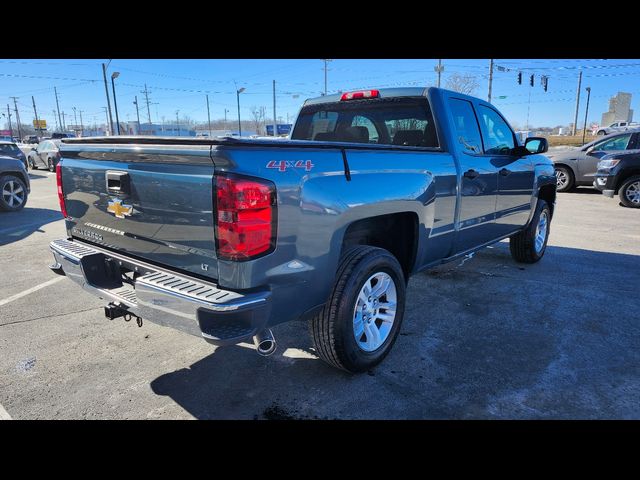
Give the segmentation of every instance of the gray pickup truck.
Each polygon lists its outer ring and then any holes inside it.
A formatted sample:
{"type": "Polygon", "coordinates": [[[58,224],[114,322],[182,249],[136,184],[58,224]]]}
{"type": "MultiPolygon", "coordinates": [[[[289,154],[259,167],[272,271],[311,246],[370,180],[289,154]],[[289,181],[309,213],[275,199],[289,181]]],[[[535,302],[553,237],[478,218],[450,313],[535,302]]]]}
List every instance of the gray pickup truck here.
{"type": "Polygon", "coordinates": [[[508,122],[492,105],[479,99],[437,88],[400,88],[350,92],[307,100],[302,107],[289,140],[119,137],[64,139],[57,171],[59,202],[66,221],[67,237],[49,244],[55,258],[52,268],[108,302],[104,312],[108,318],[145,319],[191,333],[219,346],[253,340],[259,353],[267,356],[276,348],[271,326],[291,320],[308,320],[317,355],[329,364],[351,372],[363,372],[380,362],[390,351],[403,321],[406,286],[411,274],[466,255],[507,237],[516,262],[537,263],[545,252],[556,196],[554,165],[543,154],[548,148],[544,138],[529,138],[520,146],[508,122]]]}

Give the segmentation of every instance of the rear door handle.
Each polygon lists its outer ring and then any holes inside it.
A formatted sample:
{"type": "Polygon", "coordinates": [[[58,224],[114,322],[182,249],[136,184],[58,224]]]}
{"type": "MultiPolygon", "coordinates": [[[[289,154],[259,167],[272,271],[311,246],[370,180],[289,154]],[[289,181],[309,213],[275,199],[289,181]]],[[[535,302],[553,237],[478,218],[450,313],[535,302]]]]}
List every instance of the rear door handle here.
{"type": "Polygon", "coordinates": [[[501,176],[507,176],[512,173],[512,171],[506,168],[502,168],[499,172],[501,176]]]}
{"type": "Polygon", "coordinates": [[[472,179],[476,179],[480,174],[480,173],[472,169],[469,170],[465,172],[464,172],[463,176],[466,178],[472,179]]]}

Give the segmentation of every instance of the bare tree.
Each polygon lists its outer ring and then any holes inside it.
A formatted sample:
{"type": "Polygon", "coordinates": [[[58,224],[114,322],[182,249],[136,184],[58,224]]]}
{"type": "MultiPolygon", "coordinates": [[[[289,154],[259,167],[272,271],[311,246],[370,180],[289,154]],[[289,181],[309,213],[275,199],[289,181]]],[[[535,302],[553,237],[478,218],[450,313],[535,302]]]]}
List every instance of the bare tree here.
{"type": "Polygon", "coordinates": [[[251,106],[251,112],[255,126],[256,134],[260,136],[266,113],[266,108],[262,106],[262,107],[251,106]]]}
{"type": "Polygon", "coordinates": [[[446,84],[447,89],[462,93],[464,94],[473,95],[478,88],[479,84],[475,76],[466,74],[464,75],[457,74],[453,74],[447,79],[446,84]]]}

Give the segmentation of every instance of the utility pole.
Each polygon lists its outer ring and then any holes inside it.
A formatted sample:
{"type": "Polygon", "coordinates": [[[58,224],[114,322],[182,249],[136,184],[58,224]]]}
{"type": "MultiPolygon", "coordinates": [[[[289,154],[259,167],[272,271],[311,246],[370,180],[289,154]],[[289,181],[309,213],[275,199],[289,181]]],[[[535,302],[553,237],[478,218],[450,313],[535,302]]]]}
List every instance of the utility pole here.
{"type": "Polygon", "coordinates": [[[107,107],[102,107],[105,111],[106,123],[107,129],[109,124],[109,119],[107,111],[107,107]]]}
{"type": "MultiPolygon", "coordinates": [[[[11,113],[10,108],[8,103],[7,105],[7,114],[9,125],[9,129],[11,132],[12,137],[13,135],[11,118],[11,113]]],[[[19,139],[22,140],[22,138],[19,139]]]]}
{"type": "Polygon", "coordinates": [[[207,93],[206,97],[207,103],[207,112],[208,120],[209,138],[213,137],[212,136],[212,131],[211,124],[210,113],[209,98],[207,93]]]}
{"type": "Polygon", "coordinates": [[[573,127],[572,132],[572,136],[575,136],[576,134],[578,115],[579,110],[580,94],[581,87],[582,71],[580,71],[579,74],[577,91],[576,106],[573,127]]]}
{"type": "Polygon", "coordinates": [[[442,59],[438,59],[438,65],[435,69],[438,75],[437,80],[437,87],[440,88],[441,86],[441,74],[444,69],[444,68],[442,65],[442,59]]]}
{"type": "Polygon", "coordinates": [[[488,102],[491,103],[492,93],[492,86],[493,74],[494,60],[490,58],[490,70],[489,74],[488,93],[488,102]]]}
{"type": "Polygon", "coordinates": [[[326,97],[327,93],[327,76],[328,66],[328,62],[333,61],[330,59],[323,59],[324,63],[324,94],[326,97]]]}
{"type": "Polygon", "coordinates": [[[226,132],[227,128],[227,114],[229,111],[229,110],[225,108],[224,111],[224,129],[226,132]]]}
{"type": "Polygon", "coordinates": [[[152,123],[151,120],[150,110],[148,92],[147,87],[145,82],[145,90],[142,92],[140,92],[145,94],[147,108],[148,116],[148,121],[150,125],[152,123]]]}
{"type": "MultiPolygon", "coordinates": [[[[73,130],[77,131],[77,124],[78,126],[77,115],[77,111],[75,106],[73,106],[72,109],[74,112],[74,119],[75,125],[74,125],[76,128],[73,130]]],[[[115,99],[114,97],[114,101],[115,103],[115,99]]]]}
{"type": "Polygon", "coordinates": [[[40,133],[41,136],[42,134],[42,130],[40,127],[40,123],[38,118],[36,106],[34,96],[32,96],[32,100],[34,111],[36,122],[37,127],[35,130],[40,133]]]}
{"type": "Polygon", "coordinates": [[[54,119],[56,126],[56,132],[59,129],[58,124],[58,119],[56,114],[56,110],[55,109],[52,111],[54,119]]]}
{"type": "Polygon", "coordinates": [[[62,126],[62,121],[61,121],[59,105],[58,98],[57,89],[54,85],[54,90],[56,99],[56,103],[58,122],[58,123],[61,129],[62,126]]]}
{"type": "Polygon", "coordinates": [[[18,129],[19,138],[22,140],[21,125],[19,114],[17,107],[17,98],[19,97],[9,97],[13,99],[16,118],[18,129]]]}
{"type": "Polygon", "coordinates": [[[110,131],[110,132],[112,136],[114,131],[113,124],[113,120],[110,102],[106,72],[106,66],[103,62],[102,66],[105,89],[107,101],[108,111],[108,115],[110,131]]]}
{"type": "Polygon", "coordinates": [[[590,87],[586,87],[587,94],[588,94],[586,106],[585,117],[583,133],[582,142],[584,145],[585,140],[587,125],[588,118],[588,114],[590,95],[591,89],[590,87]]]}
{"type": "Polygon", "coordinates": [[[137,123],[137,133],[139,136],[140,128],[140,124],[139,109],[138,105],[137,96],[134,96],[135,99],[133,103],[134,103],[136,107],[137,123]]]}
{"type": "Polygon", "coordinates": [[[79,110],[80,116],[81,136],[80,134],[81,137],[84,136],[84,129],[82,115],[82,110],[79,110]]]}
{"type": "Polygon", "coordinates": [[[65,132],[67,130],[66,123],[66,119],[67,113],[66,115],[64,111],[62,111],[63,128],[65,132]]]}
{"type": "Polygon", "coordinates": [[[176,110],[176,123],[178,132],[178,136],[181,136],[180,132],[179,119],[179,110],[176,110]]]}
{"type": "Polygon", "coordinates": [[[277,127],[276,106],[276,82],[277,81],[273,80],[273,109],[274,127],[273,134],[274,138],[277,137],[277,127]]]}

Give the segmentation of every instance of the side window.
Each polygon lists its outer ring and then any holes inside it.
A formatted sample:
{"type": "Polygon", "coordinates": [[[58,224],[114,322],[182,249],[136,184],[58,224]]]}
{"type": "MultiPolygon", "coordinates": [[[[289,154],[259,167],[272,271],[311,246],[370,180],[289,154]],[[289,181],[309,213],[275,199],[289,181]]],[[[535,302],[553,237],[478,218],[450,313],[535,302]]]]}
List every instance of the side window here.
{"type": "Polygon", "coordinates": [[[623,150],[627,149],[627,147],[631,138],[632,134],[626,134],[628,135],[623,135],[610,139],[595,146],[593,150],[596,151],[612,151],[623,150]]]}
{"type": "Polygon", "coordinates": [[[456,139],[462,146],[463,150],[469,153],[482,153],[482,143],[477,121],[471,103],[465,100],[455,99],[450,99],[450,108],[454,123],[456,139]]]}
{"type": "MultiPolygon", "coordinates": [[[[368,143],[378,143],[379,139],[379,134],[373,122],[368,118],[364,116],[358,115],[352,119],[351,127],[362,127],[367,129],[368,133],[368,143]]],[[[362,129],[361,131],[362,140],[367,140],[362,129]]]]}
{"type": "Polygon", "coordinates": [[[504,120],[495,110],[481,105],[479,107],[480,121],[486,154],[497,154],[508,155],[515,146],[513,132],[504,120]]]}

